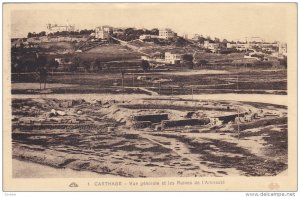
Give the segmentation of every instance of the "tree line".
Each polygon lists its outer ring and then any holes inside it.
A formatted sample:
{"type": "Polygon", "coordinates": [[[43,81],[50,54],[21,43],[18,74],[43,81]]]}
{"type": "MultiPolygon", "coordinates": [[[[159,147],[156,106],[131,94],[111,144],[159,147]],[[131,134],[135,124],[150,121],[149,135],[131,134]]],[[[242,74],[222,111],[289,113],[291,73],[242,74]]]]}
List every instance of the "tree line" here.
{"type": "MultiPolygon", "coordinates": [[[[82,35],[90,35],[90,34],[95,32],[95,30],[91,29],[90,30],[86,29],[78,31],[62,31],[52,32],[48,34],[48,36],[68,36],[73,35],[71,36],[82,35]]],[[[47,32],[43,31],[38,33],[33,32],[29,32],[27,35],[27,38],[37,37],[46,36],[47,34],[45,33],[47,32]]]]}

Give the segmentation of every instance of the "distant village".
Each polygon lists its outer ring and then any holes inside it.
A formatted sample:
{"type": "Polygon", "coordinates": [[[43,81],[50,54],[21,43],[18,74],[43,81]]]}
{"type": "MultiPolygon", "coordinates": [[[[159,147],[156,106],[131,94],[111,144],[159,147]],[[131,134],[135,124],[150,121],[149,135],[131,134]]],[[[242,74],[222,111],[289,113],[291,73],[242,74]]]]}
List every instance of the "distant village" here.
{"type": "Polygon", "coordinates": [[[49,52],[50,55],[59,54],[59,57],[54,58],[55,62],[61,67],[73,64],[74,61],[67,60],[60,55],[85,52],[99,46],[112,43],[118,43],[132,50],[141,54],[139,58],[152,64],[161,64],[176,65],[191,61],[194,64],[200,63],[196,61],[195,54],[201,50],[206,53],[221,54],[244,53],[243,60],[237,60],[237,62],[250,63],[254,61],[266,62],[267,61],[278,61],[286,59],[287,53],[287,44],[278,42],[265,42],[262,38],[256,37],[252,37],[246,38],[242,41],[229,41],[225,39],[221,40],[217,38],[211,39],[209,36],[205,37],[199,34],[195,34],[191,39],[186,35],[182,36],[178,36],[176,32],[169,28],[159,29],[155,28],[151,30],[146,29],[126,28],[117,28],[105,25],[97,27],[91,30],[76,30],[75,25],[70,25],[46,24],[46,30],[39,33],[29,32],[26,38],[12,39],[12,49],[29,49],[39,47],[41,43],[62,42],[66,42],[77,43],[75,49],[68,49],[58,52],[49,52]],[[140,50],[142,44],[155,44],[163,46],[168,46],[167,50],[151,53],[144,52],[140,50]],[[178,47],[184,48],[188,45],[198,48],[192,53],[183,53],[178,47]]]}

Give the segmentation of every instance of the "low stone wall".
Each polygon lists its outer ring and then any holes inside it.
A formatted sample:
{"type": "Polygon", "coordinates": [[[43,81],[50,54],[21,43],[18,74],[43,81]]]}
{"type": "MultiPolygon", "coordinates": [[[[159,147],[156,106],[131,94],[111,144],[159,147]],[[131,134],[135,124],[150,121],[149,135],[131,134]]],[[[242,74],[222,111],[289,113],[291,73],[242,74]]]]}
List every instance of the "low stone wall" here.
{"type": "Polygon", "coordinates": [[[175,120],[166,120],[162,121],[162,128],[178,127],[187,126],[204,125],[208,124],[210,123],[210,119],[209,118],[205,118],[203,119],[191,119],[175,120]]]}
{"type": "Polygon", "coordinates": [[[132,117],[132,120],[135,121],[148,121],[152,123],[158,123],[164,120],[168,120],[168,114],[149,114],[147,115],[137,115],[132,117]]]}
{"type": "Polygon", "coordinates": [[[246,115],[243,113],[239,113],[241,114],[235,114],[222,116],[214,117],[212,118],[218,118],[221,122],[222,120],[223,124],[226,124],[232,121],[233,122],[235,121],[236,117],[243,117],[246,115]]]}
{"type": "Polygon", "coordinates": [[[137,121],[139,122],[135,122],[133,125],[134,128],[139,129],[144,128],[151,127],[152,123],[153,122],[147,121],[137,121]]]}

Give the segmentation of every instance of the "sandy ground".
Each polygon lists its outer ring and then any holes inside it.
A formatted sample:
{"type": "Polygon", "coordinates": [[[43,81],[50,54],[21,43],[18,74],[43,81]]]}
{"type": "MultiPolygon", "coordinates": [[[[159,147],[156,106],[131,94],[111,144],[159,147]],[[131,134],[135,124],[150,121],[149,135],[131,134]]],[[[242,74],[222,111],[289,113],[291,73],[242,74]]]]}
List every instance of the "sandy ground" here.
{"type": "Polygon", "coordinates": [[[116,177],[112,175],[102,175],[97,173],[86,171],[78,171],[67,168],[55,168],[35,163],[13,159],[13,177],[16,178],[91,178],[116,177]]]}
{"type": "MultiPolygon", "coordinates": [[[[76,100],[69,106],[65,105],[66,95],[59,95],[64,97],[53,99],[13,99],[13,128],[12,132],[13,144],[13,157],[63,169],[70,169],[84,172],[88,171],[102,174],[126,177],[174,177],[183,176],[188,177],[193,176],[274,176],[287,169],[287,129],[286,106],[257,103],[246,103],[234,101],[209,101],[204,99],[196,102],[182,99],[173,100],[168,97],[164,99],[149,96],[144,99],[134,98],[121,103],[119,98],[111,102],[107,102],[97,95],[98,102],[93,96],[88,99],[79,94],[79,98],[93,102],[87,102],[80,100],[76,100]],[[272,114],[276,112],[277,116],[270,117],[264,116],[251,122],[244,122],[238,126],[241,132],[238,138],[235,122],[218,125],[210,124],[198,127],[182,127],[178,126],[160,131],[154,129],[155,124],[145,128],[135,127],[137,122],[132,120],[130,116],[146,113],[158,114],[163,113],[169,113],[169,120],[178,120],[185,119],[188,111],[195,110],[194,118],[212,117],[218,115],[234,113],[237,106],[241,106],[241,111],[250,111],[255,112],[261,109],[272,114]],[[52,113],[54,109],[61,110],[58,116],[52,113]]],[[[28,177],[35,172],[31,166],[21,165],[15,164],[16,176],[28,177]]],[[[38,178],[57,173],[42,169],[41,174],[37,173],[38,178]]],[[[73,172],[63,171],[69,176],[73,172]]],[[[79,99],[72,95],[71,99],[79,99]]],[[[48,94],[44,96],[56,96],[48,94]]]]}
{"type": "MultiPolygon", "coordinates": [[[[288,95],[274,95],[252,94],[236,94],[230,93],[228,94],[213,94],[189,95],[177,95],[176,98],[192,99],[205,100],[226,100],[239,101],[254,102],[267,103],[281,105],[286,105],[287,107],[288,101],[288,95]]],[[[75,99],[84,99],[87,101],[98,100],[113,100],[122,101],[122,100],[126,101],[130,100],[148,98],[150,95],[136,94],[37,94],[33,95],[20,94],[16,95],[12,95],[12,98],[16,99],[37,98],[43,98],[68,99],[66,98],[75,99]]],[[[172,96],[160,96],[156,97],[161,99],[168,98],[172,98],[172,96]]],[[[156,98],[154,95],[150,98],[156,98]]]]}
{"type": "MultiPolygon", "coordinates": [[[[40,84],[38,83],[12,83],[12,89],[20,90],[20,89],[24,90],[29,89],[40,89],[40,84]]],[[[75,85],[69,84],[53,83],[47,83],[46,86],[46,88],[55,88],[70,87],[77,86],[75,85]]],[[[44,84],[42,84],[42,89],[44,86],[44,84]]]]}
{"type": "Polygon", "coordinates": [[[223,70],[200,70],[198,71],[189,71],[169,72],[161,73],[159,74],[168,75],[172,75],[185,76],[196,75],[213,74],[227,74],[230,72],[223,70]]]}

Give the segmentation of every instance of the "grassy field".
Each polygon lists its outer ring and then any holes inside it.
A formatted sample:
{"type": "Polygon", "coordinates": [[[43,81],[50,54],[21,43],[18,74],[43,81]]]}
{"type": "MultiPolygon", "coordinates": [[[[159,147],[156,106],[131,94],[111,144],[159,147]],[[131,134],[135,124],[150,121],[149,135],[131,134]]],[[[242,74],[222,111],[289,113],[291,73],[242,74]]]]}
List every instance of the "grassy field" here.
{"type": "MultiPolygon", "coordinates": [[[[171,71],[161,72],[155,72],[125,73],[124,78],[124,87],[142,87],[164,95],[192,94],[219,93],[253,93],[276,94],[287,94],[287,75],[286,70],[259,70],[250,69],[246,70],[230,70],[226,72],[221,72],[216,74],[212,74],[208,71],[203,74],[197,74],[198,72],[191,70],[176,72],[171,71]],[[144,80],[138,79],[139,76],[144,76],[148,78],[144,80]],[[186,71],[190,74],[185,75],[186,71]]],[[[122,87],[122,75],[117,69],[115,73],[107,73],[103,72],[95,73],[57,73],[51,74],[48,78],[48,83],[68,84],[75,85],[75,87],[55,87],[51,89],[54,93],[86,93],[87,91],[91,91],[91,93],[102,93],[106,91],[118,93],[122,87]]],[[[35,74],[24,74],[22,75],[14,75],[15,82],[38,82],[38,78],[33,76],[35,74]]],[[[12,93],[26,93],[28,89],[18,90],[12,88],[12,93]]]]}
{"type": "MultiPolygon", "coordinates": [[[[139,50],[150,54],[172,50],[176,50],[182,53],[190,53],[196,51],[195,56],[195,60],[205,60],[209,62],[209,66],[195,66],[194,71],[185,67],[172,65],[159,67],[146,72],[142,71],[140,58],[141,54],[126,47],[118,44],[103,44],[84,52],[61,54],[59,55],[47,54],[52,57],[65,57],[72,60],[74,57],[78,57],[85,65],[92,64],[97,58],[101,63],[102,70],[77,73],[49,73],[48,83],[58,83],[75,85],[75,87],[51,88],[54,93],[78,93],[90,91],[93,93],[102,93],[106,91],[119,93],[122,82],[121,70],[125,70],[124,85],[128,92],[130,87],[142,87],[158,93],[165,95],[213,93],[256,93],[279,94],[286,94],[287,86],[287,75],[286,70],[277,70],[269,68],[266,71],[261,68],[249,68],[225,65],[227,63],[243,58],[244,53],[222,54],[205,53],[195,46],[189,45],[182,47],[178,47],[170,45],[166,46],[161,46],[151,43],[145,43],[137,40],[130,43],[140,47],[139,50]],[[148,78],[139,81],[138,77],[148,78]],[[164,69],[164,72],[159,71],[158,69],[164,69]],[[212,72],[209,70],[214,70],[219,72],[212,72]]],[[[75,50],[78,43],[63,42],[59,43],[41,43],[40,47],[50,51],[75,50]]],[[[20,74],[12,73],[12,83],[30,83],[39,81],[38,73],[24,73],[20,74]]],[[[26,88],[16,90],[13,88],[12,93],[26,93],[26,88]]],[[[30,54],[23,55],[26,57],[30,54]]]]}
{"type": "Polygon", "coordinates": [[[76,55],[84,59],[94,58],[98,58],[103,61],[114,61],[132,59],[139,59],[141,55],[139,53],[132,51],[125,47],[117,44],[112,44],[108,45],[105,45],[96,47],[89,50],[84,53],[79,53],[76,55]]]}
{"type": "Polygon", "coordinates": [[[43,42],[45,43],[40,43],[39,46],[41,48],[54,50],[69,49],[75,50],[75,45],[73,43],[69,42],[43,42]]]}

